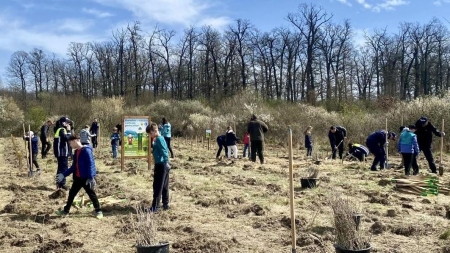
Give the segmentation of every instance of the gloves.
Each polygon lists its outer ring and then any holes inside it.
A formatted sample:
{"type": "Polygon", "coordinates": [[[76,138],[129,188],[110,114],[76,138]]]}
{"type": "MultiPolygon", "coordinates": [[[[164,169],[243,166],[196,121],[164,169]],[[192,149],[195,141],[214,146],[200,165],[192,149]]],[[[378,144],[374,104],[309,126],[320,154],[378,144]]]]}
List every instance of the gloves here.
{"type": "Polygon", "coordinates": [[[171,167],[169,163],[164,163],[164,169],[166,170],[170,170],[171,167]]]}
{"type": "Polygon", "coordinates": [[[92,134],[92,137],[98,136],[96,134],[92,134]]]}
{"type": "Polygon", "coordinates": [[[94,190],[96,185],[96,183],[95,179],[89,179],[86,181],[86,185],[88,185],[91,190],[94,190]]]}
{"type": "Polygon", "coordinates": [[[445,136],[445,132],[441,132],[441,136],[444,137],[445,136]]]}
{"type": "Polygon", "coordinates": [[[64,176],[62,173],[60,173],[56,175],[56,183],[59,183],[63,181],[65,177],[64,176]]]}

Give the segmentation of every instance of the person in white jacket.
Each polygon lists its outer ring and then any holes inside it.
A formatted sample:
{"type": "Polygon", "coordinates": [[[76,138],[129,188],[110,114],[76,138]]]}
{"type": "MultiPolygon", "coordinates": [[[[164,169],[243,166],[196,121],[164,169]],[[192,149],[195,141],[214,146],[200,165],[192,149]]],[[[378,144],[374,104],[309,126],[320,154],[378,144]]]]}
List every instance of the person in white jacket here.
{"type": "Polygon", "coordinates": [[[231,152],[233,152],[233,154],[234,158],[238,158],[238,151],[237,146],[236,144],[239,139],[236,136],[236,135],[231,127],[232,126],[228,126],[226,134],[226,142],[228,153],[228,158],[231,158],[231,152]]]}

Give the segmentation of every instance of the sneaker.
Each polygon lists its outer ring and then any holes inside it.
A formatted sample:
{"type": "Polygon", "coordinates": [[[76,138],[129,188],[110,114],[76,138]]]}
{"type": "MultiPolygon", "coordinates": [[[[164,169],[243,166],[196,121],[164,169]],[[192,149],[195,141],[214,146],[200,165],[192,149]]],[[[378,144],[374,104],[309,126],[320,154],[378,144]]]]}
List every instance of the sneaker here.
{"type": "Polygon", "coordinates": [[[63,210],[58,210],[57,209],[56,214],[62,217],[66,217],[70,214],[69,213],[63,210]]]}
{"type": "Polygon", "coordinates": [[[97,219],[102,219],[103,218],[103,214],[102,211],[97,211],[99,212],[95,212],[95,214],[97,219]]]}
{"type": "Polygon", "coordinates": [[[152,207],[144,209],[144,212],[151,213],[155,213],[159,211],[159,208],[157,207],[152,207]]]}
{"type": "Polygon", "coordinates": [[[35,175],[40,175],[41,174],[41,170],[39,169],[37,169],[35,173],[35,175]]]}
{"type": "Polygon", "coordinates": [[[58,188],[63,189],[67,191],[68,190],[70,189],[65,185],[62,186],[58,188]]]}
{"type": "Polygon", "coordinates": [[[165,205],[163,205],[163,210],[169,210],[170,208],[171,207],[167,204],[165,205]]]}

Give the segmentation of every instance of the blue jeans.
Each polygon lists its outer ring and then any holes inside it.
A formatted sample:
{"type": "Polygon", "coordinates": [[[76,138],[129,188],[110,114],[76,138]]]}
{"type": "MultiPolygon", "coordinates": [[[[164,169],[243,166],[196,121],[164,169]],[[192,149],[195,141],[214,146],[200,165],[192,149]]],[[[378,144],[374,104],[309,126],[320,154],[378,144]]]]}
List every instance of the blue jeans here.
{"type": "MultiPolygon", "coordinates": [[[[246,154],[247,152],[246,152],[249,148],[249,144],[244,144],[243,153],[243,157],[246,157],[246,154]]],[[[250,149],[248,152],[248,156],[249,158],[250,156],[250,149]]]]}
{"type": "MultiPolygon", "coordinates": [[[[57,174],[64,173],[68,168],[68,157],[62,156],[64,157],[57,157],[57,174]]],[[[64,178],[61,182],[57,184],[57,187],[60,188],[66,184],[66,179],[64,178]]]]}
{"type": "Polygon", "coordinates": [[[112,145],[112,148],[113,158],[117,158],[117,145],[112,145]]]}

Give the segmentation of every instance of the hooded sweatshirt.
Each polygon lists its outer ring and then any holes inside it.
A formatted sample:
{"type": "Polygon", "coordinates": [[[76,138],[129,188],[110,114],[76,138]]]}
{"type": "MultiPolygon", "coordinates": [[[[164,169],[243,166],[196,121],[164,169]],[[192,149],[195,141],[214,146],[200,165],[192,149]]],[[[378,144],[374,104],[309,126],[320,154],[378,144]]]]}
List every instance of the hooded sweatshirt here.
{"type": "Polygon", "coordinates": [[[416,134],[412,132],[407,128],[404,128],[401,133],[397,146],[399,154],[400,153],[406,153],[410,154],[414,153],[415,154],[419,153],[419,148],[416,134]]]}
{"type": "Polygon", "coordinates": [[[96,168],[91,146],[86,145],[79,149],[75,150],[73,158],[73,162],[71,167],[62,174],[66,177],[73,173],[73,177],[84,179],[93,179],[96,175],[96,168]]]}
{"type": "Polygon", "coordinates": [[[237,139],[235,132],[234,134],[233,130],[228,130],[226,134],[226,146],[232,146],[236,145],[236,141],[238,141],[238,137],[237,139]]]}

